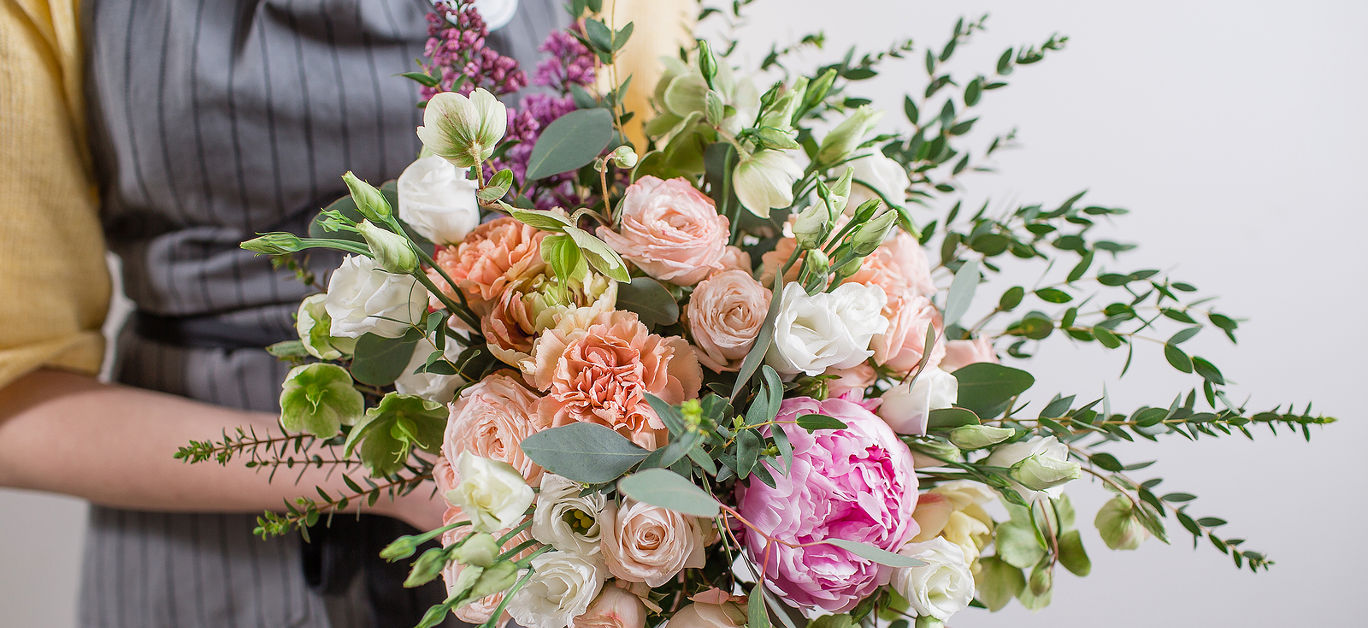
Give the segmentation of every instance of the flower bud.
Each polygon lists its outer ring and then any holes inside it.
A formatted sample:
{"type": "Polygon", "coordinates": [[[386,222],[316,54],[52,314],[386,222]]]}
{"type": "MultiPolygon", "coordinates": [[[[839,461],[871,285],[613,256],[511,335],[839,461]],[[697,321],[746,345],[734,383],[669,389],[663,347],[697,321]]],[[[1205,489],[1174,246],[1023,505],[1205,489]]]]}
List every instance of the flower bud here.
{"type": "Polygon", "coordinates": [[[862,257],[870,254],[882,244],[896,224],[898,216],[896,211],[887,210],[858,226],[852,234],[851,239],[854,253],[862,257]]]}
{"type": "Polygon", "coordinates": [[[833,216],[838,216],[844,213],[849,201],[854,174],[854,169],[848,166],[842,176],[827,189],[826,202],[833,216]]]}
{"type": "Polygon", "coordinates": [[[417,258],[407,238],[375,225],[368,220],[364,220],[356,226],[358,230],[367,243],[373,257],[381,268],[393,274],[409,274],[417,267],[417,258]]]}
{"type": "Polygon", "coordinates": [[[806,78],[800,78],[770,105],[762,115],[758,126],[765,127],[772,127],[784,131],[792,130],[793,119],[804,99],[807,91],[808,82],[806,78]]]}
{"type": "Polygon", "coordinates": [[[716,59],[712,53],[709,44],[704,40],[697,40],[699,53],[698,59],[700,71],[707,85],[711,87],[718,72],[718,67],[716,59]]]}
{"type": "Polygon", "coordinates": [[[326,310],[327,293],[319,293],[302,300],[296,319],[296,330],[305,349],[310,355],[323,360],[336,360],[353,351],[356,343],[356,338],[335,337],[331,336],[331,319],[326,310]]]}
{"type": "Polygon", "coordinates": [[[969,425],[955,428],[950,432],[949,437],[952,442],[962,449],[967,450],[981,449],[998,443],[1009,438],[1015,433],[1014,429],[979,425],[969,425]]]}
{"type": "Polygon", "coordinates": [[[453,551],[452,558],[464,565],[472,565],[480,567],[490,567],[500,553],[500,548],[492,535],[488,533],[477,533],[469,537],[453,551]]]}
{"type": "Polygon", "coordinates": [[[734,170],[734,180],[737,197],[745,208],[757,216],[767,217],[771,209],[788,207],[793,204],[793,186],[803,173],[803,169],[790,157],[783,152],[772,150],[760,150],[741,159],[734,170]]]}
{"type": "Polygon", "coordinates": [[[630,146],[622,145],[615,149],[612,154],[612,158],[616,166],[620,168],[627,169],[634,168],[638,161],[638,156],[630,146]]]}
{"type": "Polygon", "coordinates": [[[506,130],[507,114],[506,107],[484,88],[476,88],[468,97],[454,92],[439,93],[427,102],[424,112],[423,126],[417,128],[417,136],[431,152],[446,159],[458,167],[467,168],[489,159],[506,130]]]}
{"type": "Polygon", "coordinates": [[[360,212],[365,218],[375,222],[387,222],[392,215],[392,211],[388,201],[378,189],[370,184],[357,178],[351,171],[347,171],[342,177],[349,189],[351,197],[360,212]]]}
{"type": "Polygon", "coordinates": [[[410,588],[420,586],[429,582],[439,576],[449,559],[447,552],[444,548],[435,547],[424,552],[414,563],[409,574],[402,586],[410,588]]]}
{"type": "Polygon", "coordinates": [[[919,469],[944,466],[946,463],[941,460],[953,462],[962,462],[964,458],[960,450],[952,444],[944,441],[927,439],[910,441],[909,445],[914,457],[914,467],[919,469]]]}
{"type": "Polygon", "coordinates": [[[859,272],[864,258],[856,258],[843,264],[836,269],[835,275],[832,280],[833,283],[839,283],[859,272]]]}
{"type": "Polygon", "coordinates": [[[828,70],[811,82],[805,95],[803,109],[807,110],[814,107],[827,97],[837,75],[837,70],[833,68],[828,70]]]}
{"type": "Polygon", "coordinates": [[[516,580],[519,570],[515,563],[506,560],[494,564],[482,570],[479,578],[474,584],[469,596],[470,599],[477,599],[507,590],[516,580]]]}
{"type": "Polygon", "coordinates": [[[1134,505],[1126,496],[1117,495],[1102,506],[1096,515],[1094,523],[1106,545],[1112,550],[1136,550],[1149,534],[1142,524],[1133,514],[1134,505]]]}
{"type": "Polygon", "coordinates": [[[819,249],[813,249],[808,251],[804,257],[804,269],[808,279],[804,287],[808,289],[809,293],[824,288],[827,284],[827,279],[830,269],[830,262],[826,254],[819,249]]]}
{"type": "Polygon", "coordinates": [[[1027,488],[1033,490],[1040,491],[1058,486],[1080,477],[1082,469],[1078,463],[1068,459],[1057,457],[1048,452],[1040,452],[1029,456],[1011,466],[1009,473],[1012,478],[1027,488]]]}
{"type": "Polygon", "coordinates": [[[296,252],[303,250],[303,242],[299,237],[289,233],[275,232],[260,235],[256,238],[241,243],[240,247],[246,250],[261,254],[278,255],[296,252]]]}
{"type": "Polygon", "coordinates": [[[379,554],[382,559],[391,562],[407,558],[413,555],[416,551],[418,544],[414,536],[406,535],[397,539],[384,548],[379,554]]]}
{"type": "Polygon", "coordinates": [[[815,249],[822,245],[830,231],[832,223],[832,215],[824,203],[814,203],[798,214],[793,222],[792,229],[796,242],[801,249],[815,249]]]}
{"type": "Polygon", "coordinates": [[[882,117],[883,113],[865,104],[859,108],[824,137],[816,155],[816,161],[821,164],[836,164],[848,158],[859,146],[878,120],[882,117]]]}

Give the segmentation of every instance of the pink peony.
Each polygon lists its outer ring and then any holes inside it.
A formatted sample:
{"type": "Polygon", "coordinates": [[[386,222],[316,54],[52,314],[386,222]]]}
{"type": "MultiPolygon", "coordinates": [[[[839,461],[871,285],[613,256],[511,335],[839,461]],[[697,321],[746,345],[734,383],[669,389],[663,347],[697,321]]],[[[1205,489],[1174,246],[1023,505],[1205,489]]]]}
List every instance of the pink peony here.
{"type": "MultiPolygon", "coordinates": [[[[477,313],[485,314],[510,284],[521,278],[531,277],[546,268],[540,254],[540,243],[547,234],[508,216],[477,226],[459,245],[438,247],[434,260],[455,282],[477,313]]],[[[444,292],[451,289],[434,270],[428,270],[429,276],[444,292]]]]}
{"type": "Polygon", "coordinates": [[[601,226],[596,233],[612,248],[654,278],[685,286],[695,285],[720,265],[725,253],[729,235],[729,220],[717,213],[713,201],[681,177],[665,181],[652,176],[644,176],[627,189],[620,205],[621,225],[617,232],[601,226]]]}
{"type": "Polygon", "coordinates": [[[993,348],[991,340],[985,337],[979,337],[972,340],[955,340],[947,342],[945,348],[945,355],[939,367],[948,372],[952,372],[970,364],[982,362],[997,363],[998,359],[993,348]]]}
{"type": "Polygon", "coordinates": [[[466,451],[479,456],[508,463],[524,475],[531,486],[537,487],[543,470],[525,456],[520,446],[521,441],[531,434],[549,427],[533,410],[538,397],[512,377],[503,373],[495,373],[465,389],[450,406],[450,417],[446,428],[442,452],[448,463],[447,468],[453,468],[460,454],[466,451]]]}
{"type": "Polygon", "coordinates": [[[770,291],[753,279],[748,271],[728,270],[716,274],[698,284],[684,310],[685,319],[696,346],[699,361],[710,369],[720,372],[737,370],[741,362],[753,345],[767,314],[771,298],[770,291]]]}
{"type": "MultiPolygon", "coordinates": [[[[787,475],[774,469],[775,489],[753,479],[739,489],[739,513],[763,532],[788,543],[803,544],[836,538],[860,542],[895,552],[919,531],[913,515],[917,499],[917,480],[910,451],[881,419],[857,403],[841,399],[817,400],[803,397],[785,399],[776,420],[792,422],[800,415],[818,413],[846,422],[847,429],[809,432],[791,423],[782,424],[794,450],[792,468],[787,475]]],[[[768,586],[797,608],[818,608],[828,613],[844,613],[891,579],[891,569],[826,543],[796,548],[773,542],[767,572],[768,586]]],[[[744,540],[749,557],[757,563],[765,559],[766,537],[747,527],[744,540]]]]}
{"type": "Polygon", "coordinates": [[[672,405],[697,397],[702,381],[702,372],[692,347],[681,338],[653,335],[634,313],[622,311],[603,312],[590,308],[581,308],[564,313],[555,327],[546,329],[535,343],[530,357],[521,364],[530,381],[546,394],[537,407],[543,420],[559,427],[577,421],[595,422],[614,429],[644,448],[653,449],[664,443],[668,433],[663,422],[648,405],[645,395],[650,392],[672,405]]]}

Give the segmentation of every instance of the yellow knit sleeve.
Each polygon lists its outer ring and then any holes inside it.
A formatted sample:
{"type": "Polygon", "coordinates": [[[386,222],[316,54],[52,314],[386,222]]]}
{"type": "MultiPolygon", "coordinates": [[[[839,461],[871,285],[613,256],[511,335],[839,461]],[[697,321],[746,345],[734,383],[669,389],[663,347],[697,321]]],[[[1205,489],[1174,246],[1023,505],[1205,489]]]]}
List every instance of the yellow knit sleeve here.
{"type": "Polygon", "coordinates": [[[104,341],[100,332],[110,296],[111,283],[107,270],[96,195],[86,147],[76,0],[5,0],[0,3],[0,388],[38,367],[49,366],[89,373],[97,372],[102,361],[104,341]]]}

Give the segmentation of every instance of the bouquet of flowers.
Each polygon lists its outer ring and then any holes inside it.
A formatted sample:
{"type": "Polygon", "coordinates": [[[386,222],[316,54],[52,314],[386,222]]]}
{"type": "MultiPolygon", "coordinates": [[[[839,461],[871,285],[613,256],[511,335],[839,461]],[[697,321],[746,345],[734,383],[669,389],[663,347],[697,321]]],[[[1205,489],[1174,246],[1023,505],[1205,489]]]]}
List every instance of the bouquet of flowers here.
{"type": "MultiPolygon", "coordinates": [[[[1150,536],[1166,541],[1177,526],[1255,571],[1271,561],[1221,533],[1225,520],[1196,514],[1190,493],[1158,491],[1160,480],[1137,477],[1150,462],[1126,463],[1104,450],[1113,442],[1250,435],[1257,425],[1303,432],[1333,419],[1285,409],[1252,412],[1228,399],[1223,372],[1183,344],[1211,328],[1235,341],[1236,319],[1215,310],[1192,286],[1156,270],[1119,268],[1116,257],[1132,246],[1093,237],[1094,225],[1126,212],[1073,198],[998,212],[962,206],[963,173],[988,171],[986,160],[1014,140],[1002,134],[980,149],[964,146],[977,106],[1014,72],[1065,46],[1066,37],[1006,50],[989,73],[953,78],[944,65],[985,23],[961,20],[944,46],[924,50],[927,84],[906,98],[900,132],[883,132],[881,116],[856,90],[888,60],[914,54],[910,41],[803,73],[787,65],[794,50],[822,44],[818,34],[773,50],[758,69],[731,66],[731,42],[698,42],[663,63],[650,110],[630,111],[614,63],[634,28],[598,18],[601,1],[572,0],[573,27],[548,38],[529,93],[515,107],[502,103],[530,82],[515,62],[486,47],[484,25],[468,1],[439,6],[432,16],[429,60],[409,76],[424,86],[423,154],[395,181],[377,187],[346,174],[350,195],[322,211],[307,236],[271,232],[242,245],[309,276],[293,255],[314,247],[347,252],[325,288],[298,308],[298,338],[269,349],[294,364],[280,394],[284,438],[263,439],[250,430],[188,445],[178,455],[193,461],[247,455],[256,467],[337,464],[352,492],[305,497],[259,519],[261,536],[301,531],[353,503],[421,490],[448,504],[445,526],[394,541],[382,556],[412,562],[410,587],[443,578],[449,596],[418,624],[433,626],[450,614],[489,627],[510,619],[530,628],[586,626],[836,627],[875,621],[937,627],[965,607],[1046,606],[1059,567],[1083,577],[1091,568],[1065,488],[1086,477],[1115,495],[1091,518],[1109,549],[1134,549],[1150,536]],[[1175,369],[1193,375],[1193,389],[1151,406],[1115,410],[1107,397],[1027,396],[1035,381],[1025,365],[1047,340],[1060,338],[1127,355],[1152,343],[1175,369]],[[988,289],[1006,267],[1041,268],[1036,285],[988,289]]],[[[733,10],[705,9],[699,19],[737,17],[733,10]]]]}

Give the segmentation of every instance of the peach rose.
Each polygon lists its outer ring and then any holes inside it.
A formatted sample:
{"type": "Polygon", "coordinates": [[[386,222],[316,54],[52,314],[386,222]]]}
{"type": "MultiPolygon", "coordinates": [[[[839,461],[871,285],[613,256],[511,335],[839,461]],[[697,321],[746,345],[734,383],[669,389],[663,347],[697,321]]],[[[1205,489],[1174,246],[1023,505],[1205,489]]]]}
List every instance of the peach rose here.
{"type": "Polygon", "coordinates": [[[638,596],[618,586],[604,586],[597,598],[592,602],[586,612],[573,620],[572,624],[573,628],[642,628],[645,624],[647,610],[643,602],[638,596]]]}
{"type": "Polygon", "coordinates": [[[930,273],[930,263],[924,250],[912,235],[900,229],[863,260],[859,271],[845,281],[880,286],[889,296],[911,291],[914,295],[930,297],[935,294],[935,286],[930,273]]]}
{"type": "Polygon", "coordinates": [[[928,328],[936,329],[936,341],[930,349],[931,356],[926,365],[935,366],[939,364],[945,353],[942,316],[927,296],[904,293],[889,300],[882,313],[889,319],[889,326],[885,333],[875,336],[871,343],[875,362],[898,372],[907,373],[917,366],[928,349],[925,345],[928,328]]]}
{"type": "MultiPolygon", "coordinates": [[[[772,286],[779,269],[786,263],[797,247],[797,241],[789,236],[778,240],[775,248],[761,256],[761,266],[759,280],[764,286],[772,286]]],[[[784,283],[796,281],[802,266],[801,258],[788,269],[784,276],[784,283]]]]}
{"type": "Polygon", "coordinates": [[[738,370],[741,361],[753,345],[767,314],[771,297],[770,291],[753,279],[748,271],[728,270],[714,275],[697,285],[683,313],[696,346],[698,360],[710,369],[720,372],[738,370]]]}
{"type": "Polygon", "coordinates": [[[512,377],[503,373],[496,373],[465,389],[450,406],[450,415],[441,452],[452,468],[461,453],[466,451],[479,456],[508,463],[523,474],[531,486],[537,487],[543,470],[523,454],[519,444],[528,435],[549,427],[533,409],[537,401],[537,396],[512,377]]]}
{"type": "Polygon", "coordinates": [[[617,578],[631,582],[643,582],[652,587],[659,587],[685,568],[700,568],[704,566],[704,545],[701,525],[697,519],[680,513],[625,498],[620,506],[610,501],[605,508],[601,544],[608,570],[617,578]]]}
{"type": "Polygon", "coordinates": [[[985,337],[980,337],[970,340],[953,340],[946,343],[945,354],[940,366],[945,371],[952,372],[970,364],[982,362],[998,363],[998,359],[993,348],[991,340],[985,337]]]}
{"type": "Polygon", "coordinates": [[[729,220],[717,213],[713,201],[681,177],[666,181],[646,175],[627,188],[620,205],[621,223],[617,233],[603,226],[597,230],[599,237],[620,254],[654,278],[685,286],[695,285],[721,264],[729,236],[729,220]]]}
{"type": "MultiPolygon", "coordinates": [[[[479,625],[488,621],[503,600],[506,592],[499,592],[471,601],[455,610],[454,613],[458,619],[469,624],[479,625]]],[[[441,572],[449,593],[463,566],[454,561],[447,564],[441,572]]],[[[515,536],[502,546],[503,551],[507,551],[532,539],[528,532],[524,531],[515,536]]],[[[514,556],[513,560],[519,560],[532,553],[534,549],[527,549],[514,556]]],[[[492,533],[498,539],[510,531],[502,530],[492,533]]],[[[510,619],[506,611],[500,624],[510,619]]],[[[450,545],[444,540],[443,545],[450,545]]]]}
{"type": "MultiPolygon", "coordinates": [[[[509,285],[519,279],[529,277],[543,271],[545,265],[540,255],[540,244],[547,234],[508,216],[475,227],[458,246],[439,246],[433,259],[441,269],[450,275],[477,313],[486,313],[509,285]]],[[[428,275],[440,289],[449,293],[450,288],[436,271],[429,269],[428,275]]]]}
{"type": "MultiPolygon", "coordinates": [[[[433,476],[437,489],[438,499],[454,488],[458,482],[455,469],[445,456],[438,456],[434,463],[433,476]]],[[[442,503],[446,506],[442,519],[443,527],[464,519],[459,508],[442,499],[442,503]]],[[[457,541],[462,536],[463,532],[460,528],[443,533],[440,540],[443,546],[447,546],[457,541]]]]}
{"type": "Polygon", "coordinates": [[[727,246],[719,263],[719,267],[713,271],[713,274],[730,270],[742,270],[749,274],[752,272],[752,262],[749,254],[745,251],[735,246],[727,246]]]}
{"type": "Polygon", "coordinates": [[[861,400],[865,390],[877,380],[877,371],[866,362],[847,369],[828,368],[824,375],[834,375],[836,377],[827,381],[828,398],[841,397],[849,393],[858,393],[861,400]]]}
{"type": "Polygon", "coordinates": [[[634,313],[622,311],[599,312],[592,308],[580,308],[562,314],[556,326],[545,331],[534,344],[531,356],[522,362],[523,371],[535,387],[547,393],[537,406],[543,421],[557,427],[581,420],[598,423],[618,431],[642,447],[653,449],[664,442],[668,433],[663,422],[648,405],[644,394],[651,393],[674,405],[696,397],[702,382],[702,372],[692,347],[681,338],[653,335],[634,313]]]}

